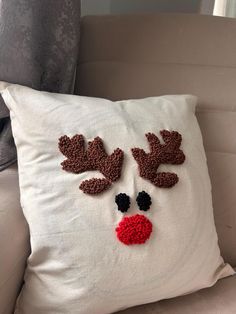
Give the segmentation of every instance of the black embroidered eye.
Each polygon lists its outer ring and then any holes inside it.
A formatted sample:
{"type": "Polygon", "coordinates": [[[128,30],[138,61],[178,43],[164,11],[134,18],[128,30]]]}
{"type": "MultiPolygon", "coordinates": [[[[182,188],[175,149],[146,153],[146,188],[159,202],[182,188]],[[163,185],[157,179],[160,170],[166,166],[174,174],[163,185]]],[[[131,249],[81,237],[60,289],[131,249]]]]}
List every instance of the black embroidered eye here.
{"type": "Polygon", "coordinates": [[[115,201],[118,207],[118,210],[122,212],[127,212],[130,206],[130,200],[129,196],[124,193],[121,193],[117,195],[116,194],[115,201]]]}
{"type": "Polygon", "coordinates": [[[144,191],[140,192],[139,192],[137,197],[136,200],[136,201],[138,205],[140,210],[146,211],[149,210],[150,207],[152,203],[151,200],[151,196],[150,198],[149,194],[144,191]]]}

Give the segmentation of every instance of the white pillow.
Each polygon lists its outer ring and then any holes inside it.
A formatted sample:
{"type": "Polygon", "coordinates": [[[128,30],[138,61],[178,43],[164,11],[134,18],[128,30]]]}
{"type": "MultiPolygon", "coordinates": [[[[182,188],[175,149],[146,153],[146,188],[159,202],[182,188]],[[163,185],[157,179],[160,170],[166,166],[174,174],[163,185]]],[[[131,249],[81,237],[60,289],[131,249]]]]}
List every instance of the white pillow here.
{"type": "Polygon", "coordinates": [[[109,313],[132,306],[186,294],[212,285],[220,278],[233,274],[233,269],[223,261],[220,255],[214,223],[211,196],[211,189],[201,135],[195,115],[196,97],[186,95],[154,97],[145,99],[113,102],[103,99],[45,93],[12,84],[1,93],[10,110],[14,137],[17,146],[22,207],[30,229],[32,252],[28,260],[24,286],[16,308],[16,314],[69,314],[100,314],[109,313]]]}

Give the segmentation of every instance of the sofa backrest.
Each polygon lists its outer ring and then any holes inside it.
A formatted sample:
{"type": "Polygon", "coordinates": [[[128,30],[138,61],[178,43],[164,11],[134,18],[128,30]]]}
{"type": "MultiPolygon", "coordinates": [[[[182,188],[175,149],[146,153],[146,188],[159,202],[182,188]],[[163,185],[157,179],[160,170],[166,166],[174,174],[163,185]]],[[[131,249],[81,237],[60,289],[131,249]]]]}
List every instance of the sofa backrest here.
{"type": "Polygon", "coordinates": [[[171,94],[193,94],[199,97],[199,105],[197,109],[198,119],[202,130],[212,184],[215,219],[222,254],[226,261],[236,266],[236,102],[236,20],[232,19],[208,16],[177,14],[156,14],[149,15],[97,16],[85,17],[82,21],[80,53],[77,74],[75,93],[82,95],[108,98],[114,100],[171,94]]]}

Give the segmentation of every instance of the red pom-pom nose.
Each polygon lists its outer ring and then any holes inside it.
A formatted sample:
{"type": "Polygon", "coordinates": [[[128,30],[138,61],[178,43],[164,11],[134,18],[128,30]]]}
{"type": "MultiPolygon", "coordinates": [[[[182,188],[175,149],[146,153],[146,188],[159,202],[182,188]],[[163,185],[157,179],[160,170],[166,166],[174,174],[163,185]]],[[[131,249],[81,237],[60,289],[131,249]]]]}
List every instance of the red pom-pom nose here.
{"type": "Polygon", "coordinates": [[[120,222],[116,229],[117,234],[117,238],[123,243],[127,245],[136,244],[142,244],[146,242],[149,238],[151,234],[152,230],[152,224],[149,219],[142,215],[137,214],[137,215],[132,216],[128,217],[124,217],[120,222]]]}

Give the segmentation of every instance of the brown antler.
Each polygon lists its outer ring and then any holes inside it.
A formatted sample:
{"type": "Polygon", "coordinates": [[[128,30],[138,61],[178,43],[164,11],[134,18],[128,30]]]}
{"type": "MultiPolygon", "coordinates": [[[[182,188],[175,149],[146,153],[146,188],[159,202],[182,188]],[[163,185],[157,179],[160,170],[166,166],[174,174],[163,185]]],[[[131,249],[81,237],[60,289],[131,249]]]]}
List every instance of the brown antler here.
{"type": "Polygon", "coordinates": [[[150,153],[146,153],[143,149],[137,148],[132,148],[132,154],[134,158],[138,163],[140,176],[152,182],[155,186],[168,188],[174,186],[178,181],[178,176],[174,173],[167,172],[163,172],[157,173],[158,167],[162,164],[182,164],[185,159],[185,155],[180,148],[182,137],[179,133],[175,131],[171,132],[163,129],[160,133],[165,143],[161,145],[160,141],[156,135],[151,133],[147,133],[146,136],[150,146],[150,153]]]}
{"type": "Polygon", "coordinates": [[[60,137],[58,147],[62,154],[68,158],[61,163],[63,170],[70,172],[79,174],[80,173],[92,170],[98,170],[103,174],[105,178],[99,179],[94,178],[90,180],[86,180],[81,183],[80,189],[89,194],[97,194],[102,192],[106,189],[115,181],[120,178],[123,160],[123,151],[118,148],[110,155],[107,154],[104,148],[102,138],[97,137],[92,141],[88,143],[87,152],[85,149],[85,145],[83,135],[75,135],[70,139],[67,135],[60,137]]]}

